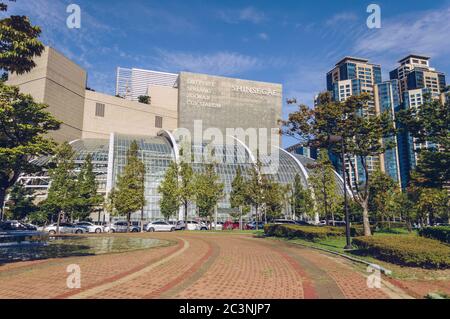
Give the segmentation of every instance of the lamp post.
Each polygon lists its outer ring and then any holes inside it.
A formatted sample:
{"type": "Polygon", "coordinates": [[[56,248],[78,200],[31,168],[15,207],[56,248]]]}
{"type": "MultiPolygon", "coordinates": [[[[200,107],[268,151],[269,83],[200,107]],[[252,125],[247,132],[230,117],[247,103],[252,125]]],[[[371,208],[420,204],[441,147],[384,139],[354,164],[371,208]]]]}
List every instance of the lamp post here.
{"type": "Polygon", "coordinates": [[[336,143],[341,142],[341,147],[342,169],[342,175],[344,183],[344,201],[345,213],[346,235],[346,245],[344,249],[348,249],[346,250],[352,249],[351,241],[350,224],[350,219],[348,205],[348,199],[346,183],[346,176],[345,153],[345,139],[341,136],[332,135],[328,137],[328,142],[335,144],[336,143]]]}

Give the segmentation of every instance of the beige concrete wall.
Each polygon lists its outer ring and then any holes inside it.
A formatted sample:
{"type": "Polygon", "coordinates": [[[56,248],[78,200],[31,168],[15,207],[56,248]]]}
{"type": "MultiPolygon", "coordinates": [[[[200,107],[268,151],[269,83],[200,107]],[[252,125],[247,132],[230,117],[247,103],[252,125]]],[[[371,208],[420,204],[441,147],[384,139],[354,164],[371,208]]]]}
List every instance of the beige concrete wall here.
{"type": "Polygon", "coordinates": [[[144,104],[96,92],[86,91],[86,96],[84,110],[83,131],[82,138],[108,138],[111,132],[130,135],[151,135],[155,136],[162,128],[155,128],[155,117],[160,115],[163,119],[163,129],[172,131],[177,128],[177,114],[176,110],[155,106],[152,99],[152,105],[144,104]],[[105,112],[104,117],[95,116],[96,104],[101,103],[105,105],[105,112]]]}
{"type": "Polygon", "coordinates": [[[85,70],[52,48],[46,47],[41,57],[34,58],[37,66],[27,74],[19,75],[10,75],[9,84],[18,85],[22,92],[30,94],[38,101],[49,105],[48,110],[58,119],[63,122],[60,129],[50,134],[57,142],[76,140],[82,137],[82,131],[84,108],[84,95],[87,75],[85,70]]]}
{"type": "Polygon", "coordinates": [[[178,89],[165,86],[150,85],[148,88],[148,93],[151,98],[151,106],[157,108],[161,108],[166,109],[177,112],[178,108],[178,89]]]}

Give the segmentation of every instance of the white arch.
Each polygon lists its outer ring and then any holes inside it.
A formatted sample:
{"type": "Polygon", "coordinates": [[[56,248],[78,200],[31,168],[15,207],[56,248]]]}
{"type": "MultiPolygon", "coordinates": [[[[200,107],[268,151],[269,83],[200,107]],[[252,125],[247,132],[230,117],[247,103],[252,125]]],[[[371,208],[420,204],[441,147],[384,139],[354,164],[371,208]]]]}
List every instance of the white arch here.
{"type": "Polygon", "coordinates": [[[238,143],[242,145],[249,155],[252,162],[255,166],[257,163],[257,162],[256,158],[255,158],[253,153],[247,145],[243,142],[234,136],[230,135],[226,135],[236,140],[238,143]]]}
{"type": "Polygon", "coordinates": [[[299,161],[299,159],[292,154],[285,150],[279,147],[276,147],[280,150],[285,153],[293,159],[297,164],[300,168],[302,172],[305,177],[306,181],[306,184],[309,188],[309,181],[308,183],[309,175],[306,169],[303,164],[299,161]]]}
{"type": "Polygon", "coordinates": [[[166,130],[162,130],[158,132],[157,136],[163,137],[167,139],[171,145],[172,146],[175,157],[175,161],[178,165],[180,162],[180,150],[177,142],[175,138],[172,133],[166,130]]]}

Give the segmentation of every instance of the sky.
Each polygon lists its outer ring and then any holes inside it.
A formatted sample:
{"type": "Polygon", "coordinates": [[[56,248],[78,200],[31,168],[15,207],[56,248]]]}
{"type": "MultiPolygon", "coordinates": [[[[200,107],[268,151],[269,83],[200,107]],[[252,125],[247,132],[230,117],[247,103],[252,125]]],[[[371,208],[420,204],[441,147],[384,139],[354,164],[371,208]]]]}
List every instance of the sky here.
{"type": "MultiPolygon", "coordinates": [[[[8,14],[21,14],[29,16],[32,23],[42,28],[42,41],[60,51],[88,71],[88,86],[96,91],[115,94],[116,67],[140,68],[171,72],[189,71],[283,84],[283,99],[295,97],[299,103],[311,105],[316,94],[324,90],[326,85],[326,73],[342,58],[347,55],[367,58],[374,63],[381,64],[384,80],[389,80],[388,72],[394,69],[398,60],[411,53],[428,55],[432,57],[431,65],[450,76],[450,0],[417,1],[361,0],[269,1],[203,0],[165,1],[139,0],[18,0],[9,4],[8,14]],[[81,29],[69,29],[65,23],[69,15],[66,11],[68,5],[74,3],[81,7],[81,29]],[[373,2],[381,7],[381,29],[368,29],[366,22],[368,17],[367,8],[373,2]]],[[[283,117],[296,110],[295,106],[284,104],[283,117]]],[[[294,141],[286,137],[283,141],[284,146],[293,145],[294,141]]]]}

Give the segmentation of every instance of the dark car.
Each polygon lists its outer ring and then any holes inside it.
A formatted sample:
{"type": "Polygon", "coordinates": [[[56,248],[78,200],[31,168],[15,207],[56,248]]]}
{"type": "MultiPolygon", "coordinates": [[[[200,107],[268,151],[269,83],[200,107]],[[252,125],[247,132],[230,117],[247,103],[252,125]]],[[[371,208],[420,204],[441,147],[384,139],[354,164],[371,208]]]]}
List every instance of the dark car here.
{"type": "MultiPolygon", "coordinates": [[[[253,222],[251,222],[245,225],[246,227],[246,229],[251,230],[256,230],[256,226],[257,224],[254,220],[253,222]]],[[[264,228],[264,223],[262,222],[258,222],[258,226],[258,230],[260,230],[264,228]]]]}
{"type": "Polygon", "coordinates": [[[0,229],[4,231],[19,231],[36,230],[36,228],[34,229],[30,229],[24,224],[18,221],[3,221],[5,222],[0,222],[0,229]]]}

